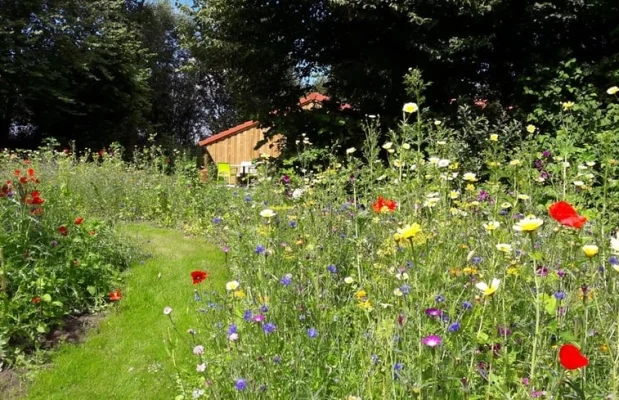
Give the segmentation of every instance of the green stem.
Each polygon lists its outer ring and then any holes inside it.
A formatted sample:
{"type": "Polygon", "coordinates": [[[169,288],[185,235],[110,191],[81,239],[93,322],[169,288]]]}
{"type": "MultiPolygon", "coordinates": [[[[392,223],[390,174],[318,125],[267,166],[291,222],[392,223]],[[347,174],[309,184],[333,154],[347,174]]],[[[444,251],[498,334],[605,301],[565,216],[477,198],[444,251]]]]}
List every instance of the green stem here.
{"type": "MultiPolygon", "coordinates": [[[[537,274],[537,267],[535,257],[533,260],[533,268],[535,287],[535,300],[534,298],[536,315],[535,324],[535,331],[533,339],[533,345],[531,359],[531,366],[529,376],[530,381],[533,386],[534,382],[536,365],[538,339],[540,328],[540,299],[539,280],[537,274]]],[[[533,233],[530,234],[531,244],[531,250],[534,251],[534,242],[533,233]]]]}

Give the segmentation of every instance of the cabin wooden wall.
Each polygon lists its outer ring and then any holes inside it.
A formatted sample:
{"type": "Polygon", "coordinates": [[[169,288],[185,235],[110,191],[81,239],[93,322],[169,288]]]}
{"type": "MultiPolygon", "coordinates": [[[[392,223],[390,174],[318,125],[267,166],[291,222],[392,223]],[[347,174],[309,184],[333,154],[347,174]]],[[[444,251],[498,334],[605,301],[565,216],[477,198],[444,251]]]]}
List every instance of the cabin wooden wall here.
{"type": "Polygon", "coordinates": [[[247,129],[247,130],[206,146],[208,152],[215,163],[225,162],[234,165],[238,165],[244,161],[250,161],[260,156],[260,154],[265,153],[273,157],[279,156],[279,152],[277,143],[282,137],[282,135],[276,135],[267,143],[257,150],[254,150],[255,145],[264,138],[263,130],[257,127],[247,129]]]}

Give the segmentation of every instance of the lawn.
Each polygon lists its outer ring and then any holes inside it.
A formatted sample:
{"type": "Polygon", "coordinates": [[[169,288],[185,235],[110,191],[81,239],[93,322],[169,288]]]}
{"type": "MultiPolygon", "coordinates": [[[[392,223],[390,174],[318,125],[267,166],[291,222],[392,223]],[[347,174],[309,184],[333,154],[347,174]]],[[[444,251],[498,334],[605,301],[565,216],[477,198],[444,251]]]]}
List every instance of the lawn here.
{"type": "MultiPolygon", "coordinates": [[[[82,345],[63,345],[54,357],[51,366],[37,374],[33,385],[28,391],[27,399],[169,399],[175,396],[174,365],[164,343],[171,325],[163,313],[164,306],[189,303],[186,299],[194,297],[190,271],[198,269],[209,271],[216,286],[223,287],[227,277],[223,253],[202,240],[187,237],[178,231],[155,228],[147,225],[130,225],[123,229],[127,236],[143,244],[143,250],[153,255],[126,272],[126,284],[122,291],[123,298],[109,313],[97,329],[89,333],[82,345]]],[[[186,331],[196,319],[188,309],[174,309],[175,321],[180,332],[186,331]]]]}

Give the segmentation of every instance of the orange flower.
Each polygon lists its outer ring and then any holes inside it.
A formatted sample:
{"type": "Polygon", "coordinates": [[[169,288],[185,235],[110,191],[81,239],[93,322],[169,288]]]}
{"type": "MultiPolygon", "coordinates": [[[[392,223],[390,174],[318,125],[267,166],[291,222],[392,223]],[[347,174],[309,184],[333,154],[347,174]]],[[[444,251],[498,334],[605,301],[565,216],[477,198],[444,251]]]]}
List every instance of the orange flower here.
{"type": "Polygon", "coordinates": [[[394,200],[388,199],[386,199],[381,196],[379,196],[376,202],[373,203],[372,207],[375,213],[384,213],[393,212],[397,208],[397,204],[394,200]]]}
{"type": "Polygon", "coordinates": [[[118,289],[115,290],[109,293],[109,297],[110,301],[118,301],[122,299],[122,295],[120,290],[118,289]]]}
{"type": "Polygon", "coordinates": [[[33,297],[31,301],[34,304],[38,304],[40,301],[41,300],[40,297],[36,296],[37,297],[33,297]]]}

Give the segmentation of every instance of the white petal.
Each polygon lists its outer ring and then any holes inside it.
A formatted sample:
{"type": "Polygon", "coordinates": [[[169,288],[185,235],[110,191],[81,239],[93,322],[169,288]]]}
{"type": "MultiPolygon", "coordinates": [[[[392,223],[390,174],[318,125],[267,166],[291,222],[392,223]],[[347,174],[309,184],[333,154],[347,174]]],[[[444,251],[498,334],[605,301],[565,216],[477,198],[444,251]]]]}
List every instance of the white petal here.
{"type": "Polygon", "coordinates": [[[492,280],[491,287],[496,289],[497,288],[499,287],[501,281],[502,280],[495,278],[492,280]]]}
{"type": "Polygon", "coordinates": [[[488,285],[484,282],[480,282],[476,284],[476,288],[477,288],[482,291],[485,292],[489,289],[488,285]]]}

